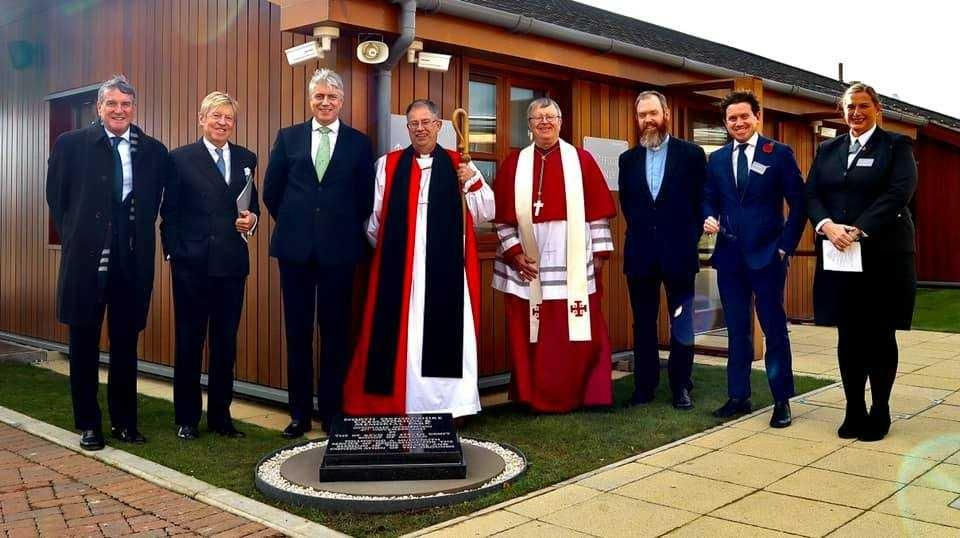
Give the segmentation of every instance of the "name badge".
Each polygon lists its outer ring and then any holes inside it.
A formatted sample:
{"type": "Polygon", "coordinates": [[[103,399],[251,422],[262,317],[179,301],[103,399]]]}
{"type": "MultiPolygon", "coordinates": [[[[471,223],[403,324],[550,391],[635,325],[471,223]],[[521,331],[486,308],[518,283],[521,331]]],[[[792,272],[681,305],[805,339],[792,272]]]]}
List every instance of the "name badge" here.
{"type": "Polygon", "coordinates": [[[769,167],[755,161],[750,165],[750,170],[762,176],[769,167]]]}
{"type": "Polygon", "coordinates": [[[860,158],[856,163],[857,168],[858,167],[872,167],[874,163],[874,158],[860,158]]]}

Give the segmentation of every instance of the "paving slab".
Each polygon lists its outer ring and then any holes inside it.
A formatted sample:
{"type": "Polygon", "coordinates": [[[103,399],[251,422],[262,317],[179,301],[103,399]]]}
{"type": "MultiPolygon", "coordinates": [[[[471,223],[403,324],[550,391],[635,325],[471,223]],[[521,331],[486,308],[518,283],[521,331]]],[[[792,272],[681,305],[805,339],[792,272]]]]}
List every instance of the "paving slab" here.
{"type": "Polygon", "coordinates": [[[854,508],[869,509],[892,495],[905,485],[896,482],[881,480],[832,471],[807,467],[765,488],[768,491],[814,500],[822,501],[854,508]]]}
{"type": "Polygon", "coordinates": [[[661,472],[623,486],[612,491],[616,494],[701,514],[706,514],[722,506],[735,501],[756,490],[752,488],[668,470],[661,472]]]}
{"type": "Polygon", "coordinates": [[[721,508],[710,514],[715,517],[806,536],[823,536],[847,523],[860,514],[861,510],[818,501],[810,500],[763,491],[759,491],[732,504],[721,508]]]}
{"type": "MultiPolygon", "coordinates": [[[[904,488],[890,498],[873,509],[874,511],[960,529],[960,509],[950,506],[959,497],[953,492],[910,485],[904,488]]],[[[955,536],[960,534],[960,530],[957,530],[955,536]]]]}
{"type": "Polygon", "coordinates": [[[552,524],[600,537],[618,537],[631,536],[636,537],[659,536],[697,518],[698,514],[654,504],[613,494],[601,494],[585,502],[551,514],[543,519],[552,524]]]}

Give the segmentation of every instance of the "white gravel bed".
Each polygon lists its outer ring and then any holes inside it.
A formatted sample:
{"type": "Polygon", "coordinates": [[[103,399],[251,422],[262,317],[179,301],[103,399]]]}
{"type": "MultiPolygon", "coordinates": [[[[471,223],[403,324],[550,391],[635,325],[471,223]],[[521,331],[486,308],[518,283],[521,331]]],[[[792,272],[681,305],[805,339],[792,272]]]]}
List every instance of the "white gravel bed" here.
{"type": "Polygon", "coordinates": [[[282,451],[265,461],[257,470],[258,477],[269,485],[279,489],[300,495],[322,498],[344,500],[371,501],[384,501],[417,499],[437,497],[474,491],[505,482],[518,475],[524,468],[524,460],[520,455],[496,443],[487,442],[466,438],[460,438],[461,443],[472,445],[491,450],[501,457],[505,463],[505,468],[500,474],[478,487],[470,490],[462,490],[451,493],[438,493],[426,495],[381,496],[353,495],[311,488],[290,482],[281,475],[280,468],[287,460],[300,453],[326,445],[327,439],[308,443],[282,451]]]}

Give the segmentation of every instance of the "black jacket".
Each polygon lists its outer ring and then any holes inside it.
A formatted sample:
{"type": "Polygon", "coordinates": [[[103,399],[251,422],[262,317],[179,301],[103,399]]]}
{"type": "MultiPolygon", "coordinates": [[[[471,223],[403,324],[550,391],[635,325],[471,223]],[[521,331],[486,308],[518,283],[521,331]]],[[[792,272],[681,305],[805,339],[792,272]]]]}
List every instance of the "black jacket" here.
{"type": "MultiPolygon", "coordinates": [[[[103,126],[98,123],[89,127],[68,132],[58,137],[49,156],[46,186],[47,202],[62,244],[57,289],[58,318],[62,323],[77,325],[91,324],[98,321],[100,290],[98,283],[98,268],[102,250],[106,244],[113,209],[112,188],[114,165],[112,149],[103,126]]],[[[170,171],[168,151],[162,143],[146,135],[137,126],[131,126],[131,132],[136,134],[138,148],[132,153],[133,171],[133,195],[135,203],[133,270],[137,308],[136,326],[141,329],[145,327],[154,278],[155,225],[163,189],[170,171]]]]}
{"type": "Polygon", "coordinates": [[[270,255],[282,261],[303,262],[311,260],[326,266],[355,264],[362,258],[367,247],[364,224],[372,212],[374,185],[374,161],[371,141],[367,136],[341,122],[333,152],[322,182],[318,180],[311,152],[312,121],[280,129],[272,148],[263,186],[263,200],[276,223],[270,245],[270,255]]]}
{"type": "Polygon", "coordinates": [[[868,321],[894,328],[905,329],[911,325],[916,286],[914,226],[908,205],[917,186],[917,167],[912,151],[912,141],[908,137],[885,131],[878,127],[848,169],[849,136],[844,134],[822,143],[811,167],[806,186],[807,209],[811,223],[815,226],[825,218],[861,229],[866,235],[860,239],[863,267],[863,273],[841,273],[823,270],[822,244],[825,236],[816,236],[818,259],[814,283],[814,307],[816,323],[835,324],[845,319],[868,321]]]}
{"type": "MultiPolygon", "coordinates": [[[[231,181],[228,187],[201,138],[196,142],[173,150],[170,154],[174,172],[167,187],[160,212],[163,219],[160,228],[164,250],[172,262],[187,261],[205,264],[209,276],[246,276],[249,272],[249,260],[247,244],[234,226],[238,216],[237,199],[246,184],[245,170],[249,170],[251,179],[256,176],[257,156],[242,146],[229,143],[231,166],[231,181]]],[[[260,211],[255,185],[251,183],[252,192],[249,210],[259,216],[260,211]]]]}
{"type": "Polygon", "coordinates": [[[646,148],[639,145],[621,154],[619,161],[619,200],[627,225],[624,252],[624,273],[636,276],[647,276],[658,267],[667,275],[694,274],[699,271],[698,243],[702,232],[703,218],[701,210],[706,172],[706,160],[704,151],[696,145],[671,136],[668,142],[663,180],[656,201],[652,197],[646,175],[646,148]]]}

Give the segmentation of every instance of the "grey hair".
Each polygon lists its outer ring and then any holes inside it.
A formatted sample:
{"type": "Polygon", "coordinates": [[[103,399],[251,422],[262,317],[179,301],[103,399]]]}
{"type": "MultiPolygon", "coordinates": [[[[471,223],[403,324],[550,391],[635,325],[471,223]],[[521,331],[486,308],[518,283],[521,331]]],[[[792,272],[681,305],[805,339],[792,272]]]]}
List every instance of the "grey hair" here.
{"type": "Polygon", "coordinates": [[[311,95],[319,84],[323,84],[338,90],[342,93],[344,92],[344,85],[343,80],[339,74],[332,70],[327,68],[322,68],[315,71],[308,84],[308,90],[311,95]]]}
{"type": "Polygon", "coordinates": [[[106,93],[113,90],[117,90],[124,94],[131,96],[135,105],[136,102],[136,90],[129,82],[126,76],[122,74],[116,74],[101,84],[98,90],[97,97],[97,106],[101,105],[105,98],[106,93]]]}
{"type": "Polygon", "coordinates": [[[409,115],[414,108],[425,108],[436,118],[440,117],[438,106],[432,100],[426,99],[416,99],[407,106],[405,113],[405,115],[409,115]]]}
{"type": "Polygon", "coordinates": [[[654,97],[658,99],[661,105],[662,111],[667,114],[669,111],[667,99],[661,92],[654,90],[647,90],[639,93],[635,101],[635,109],[642,100],[652,97],[654,97]]]}
{"type": "Polygon", "coordinates": [[[558,117],[562,117],[562,113],[559,104],[554,100],[548,97],[540,97],[530,102],[527,109],[527,117],[531,118],[534,111],[552,106],[556,109],[558,117]]]}

